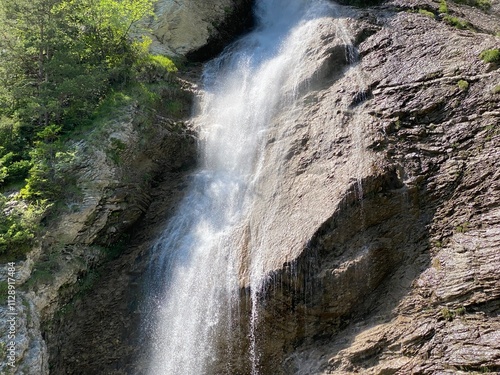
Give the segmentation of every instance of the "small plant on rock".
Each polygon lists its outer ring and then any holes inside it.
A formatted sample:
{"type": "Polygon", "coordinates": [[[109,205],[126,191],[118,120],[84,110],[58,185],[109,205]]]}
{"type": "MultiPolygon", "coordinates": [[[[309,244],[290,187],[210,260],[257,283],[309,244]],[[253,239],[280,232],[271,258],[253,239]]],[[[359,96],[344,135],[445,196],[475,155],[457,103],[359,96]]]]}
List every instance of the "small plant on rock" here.
{"type": "Polygon", "coordinates": [[[423,9],[419,9],[418,13],[420,14],[434,19],[435,18],[435,14],[427,10],[423,9]]]}
{"type": "Polygon", "coordinates": [[[500,49],[489,49],[481,52],[479,56],[484,62],[489,63],[500,63],[500,49]]]}
{"type": "Polygon", "coordinates": [[[469,83],[465,80],[459,80],[457,84],[460,90],[465,91],[469,88],[469,83]]]}
{"type": "Polygon", "coordinates": [[[464,29],[471,28],[471,25],[466,21],[459,18],[448,15],[447,15],[443,17],[444,22],[459,29],[464,29]]]}
{"type": "Polygon", "coordinates": [[[440,14],[446,14],[448,13],[448,9],[447,4],[445,0],[441,0],[440,3],[439,9],[438,10],[440,14]]]}

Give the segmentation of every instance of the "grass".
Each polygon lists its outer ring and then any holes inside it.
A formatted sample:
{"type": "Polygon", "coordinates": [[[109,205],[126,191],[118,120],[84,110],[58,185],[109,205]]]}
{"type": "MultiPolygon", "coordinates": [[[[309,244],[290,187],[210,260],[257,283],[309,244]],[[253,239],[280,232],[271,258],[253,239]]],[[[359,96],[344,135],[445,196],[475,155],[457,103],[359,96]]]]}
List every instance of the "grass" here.
{"type": "Polygon", "coordinates": [[[25,284],[26,288],[30,289],[36,285],[37,286],[50,283],[53,279],[56,272],[60,270],[60,266],[58,258],[60,254],[56,251],[52,252],[54,253],[49,254],[45,260],[43,260],[36,264],[30,277],[25,284]]]}
{"type": "Polygon", "coordinates": [[[498,49],[489,49],[482,51],[479,56],[480,59],[487,63],[500,63],[500,50],[498,49]]]}
{"type": "Polygon", "coordinates": [[[418,12],[420,14],[434,19],[436,18],[435,14],[427,10],[423,9],[419,9],[418,12]]]}
{"type": "Polygon", "coordinates": [[[448,13],[448,9],[447,5],[446,0],[441,0],[440,3],[438,10],[440,14],[446,14],[448,13]]]}
{"type": "Polygon", "coordinates": [[[455,231],[458,233],[466,233],[469,229],[469,225],[471,225],[467,222],[462,223],[464,224],[458,225],[455,229],[455,231]]]}
{"type": "Polygon", "coordinates": [[[451,16],[447,14],[443,17],[443,21],[451,26],[453,26],[459,29],[472,29],[470,23],[462,19],[455,17],[451,16]]]}

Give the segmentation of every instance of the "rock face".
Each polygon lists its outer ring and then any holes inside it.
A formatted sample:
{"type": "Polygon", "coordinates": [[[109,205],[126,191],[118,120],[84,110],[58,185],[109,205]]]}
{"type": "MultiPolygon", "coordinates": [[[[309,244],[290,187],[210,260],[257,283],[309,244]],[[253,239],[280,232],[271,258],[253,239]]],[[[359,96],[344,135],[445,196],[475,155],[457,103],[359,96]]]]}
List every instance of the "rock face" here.
{"type": "MultiPolygon", "coordinates": [[[[220,338],[221,364],[211,371],[215,374],[250,374],[252,365],[248,355],[250,318],[258,315],[255,333],[260,374],[423,374],[494,373],[500,372],[500,251],[500,178],[496,163],[500,156],[499,64],[484,62],[478,57],[483,50],[500,47],[498,4],[486,13],[475,8],[448,3],[449,14],[469,21],[469,29],[458,29],[439,15],[439,3],[425,0],[395,0],[373,8],[340,8],[338,20],[325,20],[317,41],[324,57],[314,70],[305,72],[301,108],[284,132],[278,117],[268,140],[265,165],[284,164],[278,187],[270,180],[259,181],[259,189],[276,191],[275,200],[258,202],[253,223],[269,232],[269,247],[284,249],[266,264],[270,279],[260,294],[257,314],[252,315],[246,278],[242,277],[240,320],[234,324],[230,344],[225,336],[220,338]],[[346,43],[356,47],[359,58],[353,61],[345,57],[346,43]],[[233,352],[223,350],[232,344],[233,352]],[[344,33],[353,36],[347,42],[344,33]]],[[[107,265],[100,283],[75,306],[75,310],[54,320],[48,332],[53,373],[142,373],[144,369],[134,359],[142,349],[138,343],[140,276],[146,266],[145,255],[164,219],[168,216],[187,181],[180,178],[173,184],[167,173],[140,228],[135,231],[125,256],[107,265]]],[[[175,53],[187,53],[200,47],[176,47],[175,53]]]]}
{"type": "Polygon", "coordinates": [[[213,1],[187,0],[179,1],[161,0],[156,3],[155,18],[151,24],[153,43],[152,48],[155,53],[177,56],[186,56],[191,60],[205,60],[216,55],[233,39],[239,34],[252,25],[252,14],[251,10],[252,0],[217,0],[213,1]]]}
{"type": "MultiPolygon", "coordinates": [[[[16,366],[8,368],[3,349],[0,353],[0,370],[8,374],[47,374],[49,370],[46,340],[48,335],[41,332],[49,329],[54,313],[60,314],[69,309],[66,305],[73,295],[86,289],[98,277],[93,269],[109,257],[109,249],[132,228],[150,204],[152,186],[159,175],[171,174],[172,178],[182,175],[184,170],[193,164],[196,155],[194,134],[182,120],[163,117],[161,110],[155,111],[152,117],[143,113],[154,108],[143,108],[136,103],[131,103],[89,135],[87,139],[74,145],[75,161],[72,172],[78,177],[77,187],[81,190],[81,197],[72,202],[68,202],[68,210],[52,222],[38,248],[30,253],[27,260],[15,263],[17,328],[16,333],[16,366]]],[[[0,316],[4,322],[9,316],[7,306],[3,304],[0,308],[0,316]]],[[[177,100],[189,100],[190,94],[179,91],[177,100]]],[[[7,326],[1,325],[0,334],[3,340],[7,338],[7,326]]],[[[7,275],[7,267],[2,266],[2,275],[7,275]]]]}
{"type": "MultiPolygon", "coordinates": [[[[276,239],[275,246],[285,241],[290,250],[289,261],[270,275],[270,281],[261,296],[256,332],[260,374],[423,374],[473,372],[497,373],[500,369],[500,281],[495,271],[500,265],[499,240],[499,174],[493,163],[499,158],[499,66],[483,62],[479,57],[482,50],[500,47],[499,37],[494,35],[500,18],[493,12],[479,20],[474,9],[452,7],[452,11],[469,20],[472,30],[462,31],[440,20],[417,12],[420,7],[437,12],[437,4],[396,2],[383,7],[354,11],[346,24],[359,51],[360,59],[357,69],[347,70],[310,94],[304,98],[311,103],[288,132],[292,140],[278,139],[291,147],[283,150],[289,159],[278,195],[283,205],[267,227],[276,239]],[[298,240],[289,242],[278,233],[294,238],[295,228],[308,231],[326,210],[331,210],[331,215],[320,223],[301,250],[297,251],[298,240]],[[346,172],[354,181],[345,181],[346,172]],[[365,86],[359,87],[359,74],[365,86]]],[[[236,341],[241,344],[238,354],[221,360],[232,365],[228,373],[250,373],[251,365],[248,358],[248,320],[243,318],[236,341]]],[[[248,295],[244,289],[240,308],[250,317],[248,295]]],[[[332,43],[325,50],[335,50],[335,38],[322,37],[332,43]]],[[[269,269],[274,269],[284,257],[281,253],[269,269]]]]}

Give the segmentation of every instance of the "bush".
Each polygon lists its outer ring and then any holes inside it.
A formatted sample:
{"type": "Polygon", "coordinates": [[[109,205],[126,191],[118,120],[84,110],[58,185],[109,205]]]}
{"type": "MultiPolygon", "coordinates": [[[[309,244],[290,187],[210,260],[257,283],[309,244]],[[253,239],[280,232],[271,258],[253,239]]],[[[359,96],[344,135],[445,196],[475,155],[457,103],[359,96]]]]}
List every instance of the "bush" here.
{"type": "Polygon", "coordinates": [[[0,281],[0,304],[4,305],[7,300],[8,293],[8,283],[5,281],[0,281]]]}
{"type": "Polygon", "coordinates": [[[172,60],[167,57],[159,55],[145,54],[145,56],[141,59],[139,61],[136,68],[137,72],[137,79],[142,82],[154,83],[155,82],[168,80],[171,76],[173,72],[174,74],[178,70],[175,64],[172,60]]]}
{"type": "Polygon", "coordinates": [[[0,261],[7,261],[19,259],[23,257],[25,253],[29,251],[33,245],[36,233],[38,229],[39,220],[44,210],[42,206],[31,205],[31,206],[22,205],[18,202],[9,201],[2,195],[0,195],[0,261]]]}
{"type": "Polygon", "coordinates": [[[447,5],[446,0],[441,0],[440,3],[439,9],[438,10],[440,14],[446,14],[448,13],[448,9],[447,5]]]}
{"type": "Polygon", "coordinates": [[[479,56],[484,62],[489,63],[500,63],[500,50],[498,49],[489,49],[481,52],[479,56]]]}

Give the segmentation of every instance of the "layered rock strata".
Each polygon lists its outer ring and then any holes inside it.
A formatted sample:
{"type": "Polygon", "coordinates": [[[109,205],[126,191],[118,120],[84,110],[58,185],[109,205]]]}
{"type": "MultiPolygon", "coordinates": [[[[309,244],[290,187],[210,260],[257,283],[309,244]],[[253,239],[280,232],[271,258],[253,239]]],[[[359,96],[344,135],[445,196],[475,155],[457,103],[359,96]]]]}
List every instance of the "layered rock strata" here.
{"type": "MultiPolygon", "coordinates": [[[[494,373],[500,371],[500,282],[496,270],[500,269],[499,176],[496,163],[500,156],[499,66],[480,60],[481,51],[500,47],[496,29],[500,23],[496,3],[487,14],[475,8],[448,3],[450,15],[469,21],[469,29],[459,29],[439,15],[438,2],[397,0],[377,7],[363,9],[343,8],[339,13],[340,20],[325,20],[318,43],[324,58],[318,69],[304,73],[301,109],[285,128],[277,117],[269,134],[266,165],[283,164],[277,186],[271,179],[258,182],[259,190],[276,192],[274,200],[258,202],[248,226],[267,230],[269,247],[283,249],[267,260],[268,281],[259,295],[257,314],[252,314],[248,278],[243,270],[239,313],[242,320],[234,322],[230,335],[221,332],[221,362],[212,373],[250,374],[250,318],[257,316],[254,335],[259,352],[257,366],[262,374],[427,374],[494,373]],[[345,50],[354,46],[360,56],[356,61],[346,57],[345,50]],[[346,45],[345,33],[352,36],[346,45]]],[[[173,206],[167,198],[186,185],[184,180],[173,187],[161,189],[126,255],[107,266],[103,281],[92,290],[92,295],[79,302],[77,311],[61,318],[52,332],[54,373],[104,371],[110,374],[141,373],[145,368],[133,360],[143,349],[137,346],[140,282],[148,247],[173,206]],[[105,316],[105,325],[95,323],[105,316]]]]}

